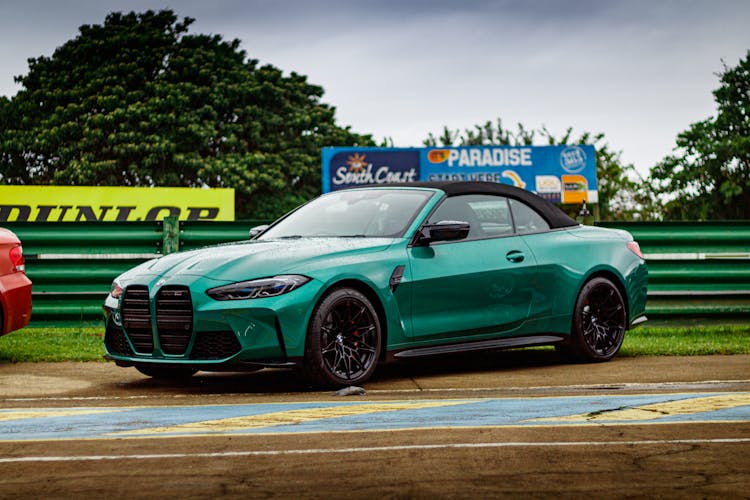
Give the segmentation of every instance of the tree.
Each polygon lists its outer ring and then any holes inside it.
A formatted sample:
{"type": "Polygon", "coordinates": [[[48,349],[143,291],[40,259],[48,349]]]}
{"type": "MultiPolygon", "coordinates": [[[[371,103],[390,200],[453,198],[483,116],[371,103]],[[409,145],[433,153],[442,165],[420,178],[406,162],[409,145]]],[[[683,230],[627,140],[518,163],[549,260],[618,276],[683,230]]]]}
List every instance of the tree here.
{"type": "Polygon", "coordinates": [[[237,217],[268,218],[277,216],[320,192],[320,152],[322,145],[372,145],[372,138],[335,124],[335,109],[321,102],[323,88],[308,83],[306,77],[295,73],[285,76],[281,70],[269,65],[261,66],[239,49],[240,40],[224,41],[220,35],[189,35],[190,17],[179,21],[171,10],[108,14],[103,25],[81,26],[79,35],[58,48],[51,57],[30,58],[28,74],[15,78],[23,87],[12,99],[0,99],[0,182],[8,184],[45,184],[214,187],[232,187],[236,189],[237,217]]]}
{"type": "MultiPolygon", "coordinates": [[[[490,121],[462,131],[445,127],[438,138],[431,133],[423,144],[427,146],[509,145],[534,145],[535,141],[551,145],[584,144],[594,145],[596,150],[599,203],[599,218],[606,220],[631,220],[635,218],[642,218],[651,198],[645,191],[647,184],[642,180],[632,164],[623,164],[620,151],[612,151],[603,133],[593,134],[586,131],[573,139],[573,129],[569,127],[562,136],[556,137],[544,126],[540,129],[529,129],[519,123],[515,131],[504,128],[500,118],[494,124],[490,121]]],[[[568,212],[574,212],[575,208],[569,208],[568,212]]]]}
{"type": "Polygon", "coordinates": [[[651,169],[651,176],[655,181],[657,191],[667,200],[664,206],[664,218],[701,220],[712,219],[750,219],[750,50],[735,68],[729,68],[724,63],[724,71],[719,74],[721,84],[713,93],[717,106],[717,115],[691,125],[689,129],[677,135],[675,152],[651,169]]]}
{"type": "Polygon", "coordinates": [[[438,145],[449,146],[504,145],[532,145],[537,132],[533,129],[527,130],[521,123],[517,124],[517,131],[512,131],[504,128],[502,121],[499,117],[494,124],[489,120],[483,124],[465,130],[451,129],[445,126],[440,136],[436,138],[431,132],[423,142],[424,145],[433,147],[438,145]]]}

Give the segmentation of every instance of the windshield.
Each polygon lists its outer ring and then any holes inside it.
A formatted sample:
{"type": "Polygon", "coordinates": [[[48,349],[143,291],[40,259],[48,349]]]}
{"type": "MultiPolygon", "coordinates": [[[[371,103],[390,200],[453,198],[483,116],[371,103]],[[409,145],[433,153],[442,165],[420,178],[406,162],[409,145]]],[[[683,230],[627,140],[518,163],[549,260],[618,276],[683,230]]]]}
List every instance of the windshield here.
{"type": "Polygon", "coordinates": [[[401,237],[418,213],[434,192],[421,190],[389,189],[380,188],[337,191],[317,198],[304,205],[267,230],[259,239],[291,238],[296,237],[401,237]]]}

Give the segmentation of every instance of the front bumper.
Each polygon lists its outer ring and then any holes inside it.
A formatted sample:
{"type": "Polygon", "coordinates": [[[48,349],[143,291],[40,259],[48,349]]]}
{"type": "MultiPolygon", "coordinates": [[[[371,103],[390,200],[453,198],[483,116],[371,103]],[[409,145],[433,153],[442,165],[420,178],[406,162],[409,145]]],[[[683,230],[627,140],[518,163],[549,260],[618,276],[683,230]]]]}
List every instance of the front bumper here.
{"type": "Polygon", "coordinates": [[[137,332],[125,313],[123,317],[122,301],[108,297],[104,304],[106,357],[124,366],[149,363],[190,366],[206,370],[218,370],[256,368],[260,366],[289,366],[303,357],[307,324],[319,287],[312,282],[281,296],[258,299],[218,301],[210,298],[202,291],[191,290],[191,321],[185,323],[185,331],[177,331],[183,338],[178,343],[180,347],[174,349],[174,331],[166,332],[157,307],[158,290],[148,289],[150,331],[141,327],[137,332]]]}

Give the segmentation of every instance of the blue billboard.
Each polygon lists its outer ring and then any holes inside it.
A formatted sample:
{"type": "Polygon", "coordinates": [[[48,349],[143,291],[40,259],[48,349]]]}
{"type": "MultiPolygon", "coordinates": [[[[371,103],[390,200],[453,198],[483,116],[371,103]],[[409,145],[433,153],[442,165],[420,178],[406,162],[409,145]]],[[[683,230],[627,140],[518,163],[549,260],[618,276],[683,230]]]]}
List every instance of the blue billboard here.
{"type": "Polygon", "coordinates": [[[360,185],[429,181],[486,181],[513,185],[536,193],[552,202],[575,203],[598,203],[595,148],[591,145],[564,145],[560,146],[482,146],[403,148],[372,148],[344,147],[322,148],[322,173],[323,193],[360,185]]]}

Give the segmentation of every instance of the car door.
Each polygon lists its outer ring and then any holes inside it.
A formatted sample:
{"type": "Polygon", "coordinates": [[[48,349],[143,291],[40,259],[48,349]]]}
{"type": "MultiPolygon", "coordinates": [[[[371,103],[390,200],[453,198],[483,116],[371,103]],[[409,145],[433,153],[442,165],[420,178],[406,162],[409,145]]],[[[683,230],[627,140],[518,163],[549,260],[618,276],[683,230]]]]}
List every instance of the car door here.
{"type": "Polygon", "coordinates": [[[412,336],[416,340],[474,337],[495,334],[512,329],[527,317],[533,294],[533,286],[536,264],[533,255],[521,238],[514,232],[507,198],[493,195],[460,195],[446,198],[428,218],[427,223],[446,221],[469,222],[471,231],[465,240],[436,242],[426,246],[410,246],[409,253],[411,271],[412,315],[412,336]]]}
{"type": "MultiPolygon", "coordinates": [[[[570,248],[570,237],[567,231],[552,231],[545,219],[530,206],[518,200],[510,199],[509,203],[513,217],[516,234],[520,236],[535,258],[537,266],[534,296],[528,316],[538,321],[544,319],[555,322],[555,316],[570,314],[577,292],[577,284],[580,276],[572,274],[564,259],[571,256],[571,252],[564,249],[570,248]]],[[[581,247],[574,251],[574,258],[587,259],[586,249],[581,247]]]]}

